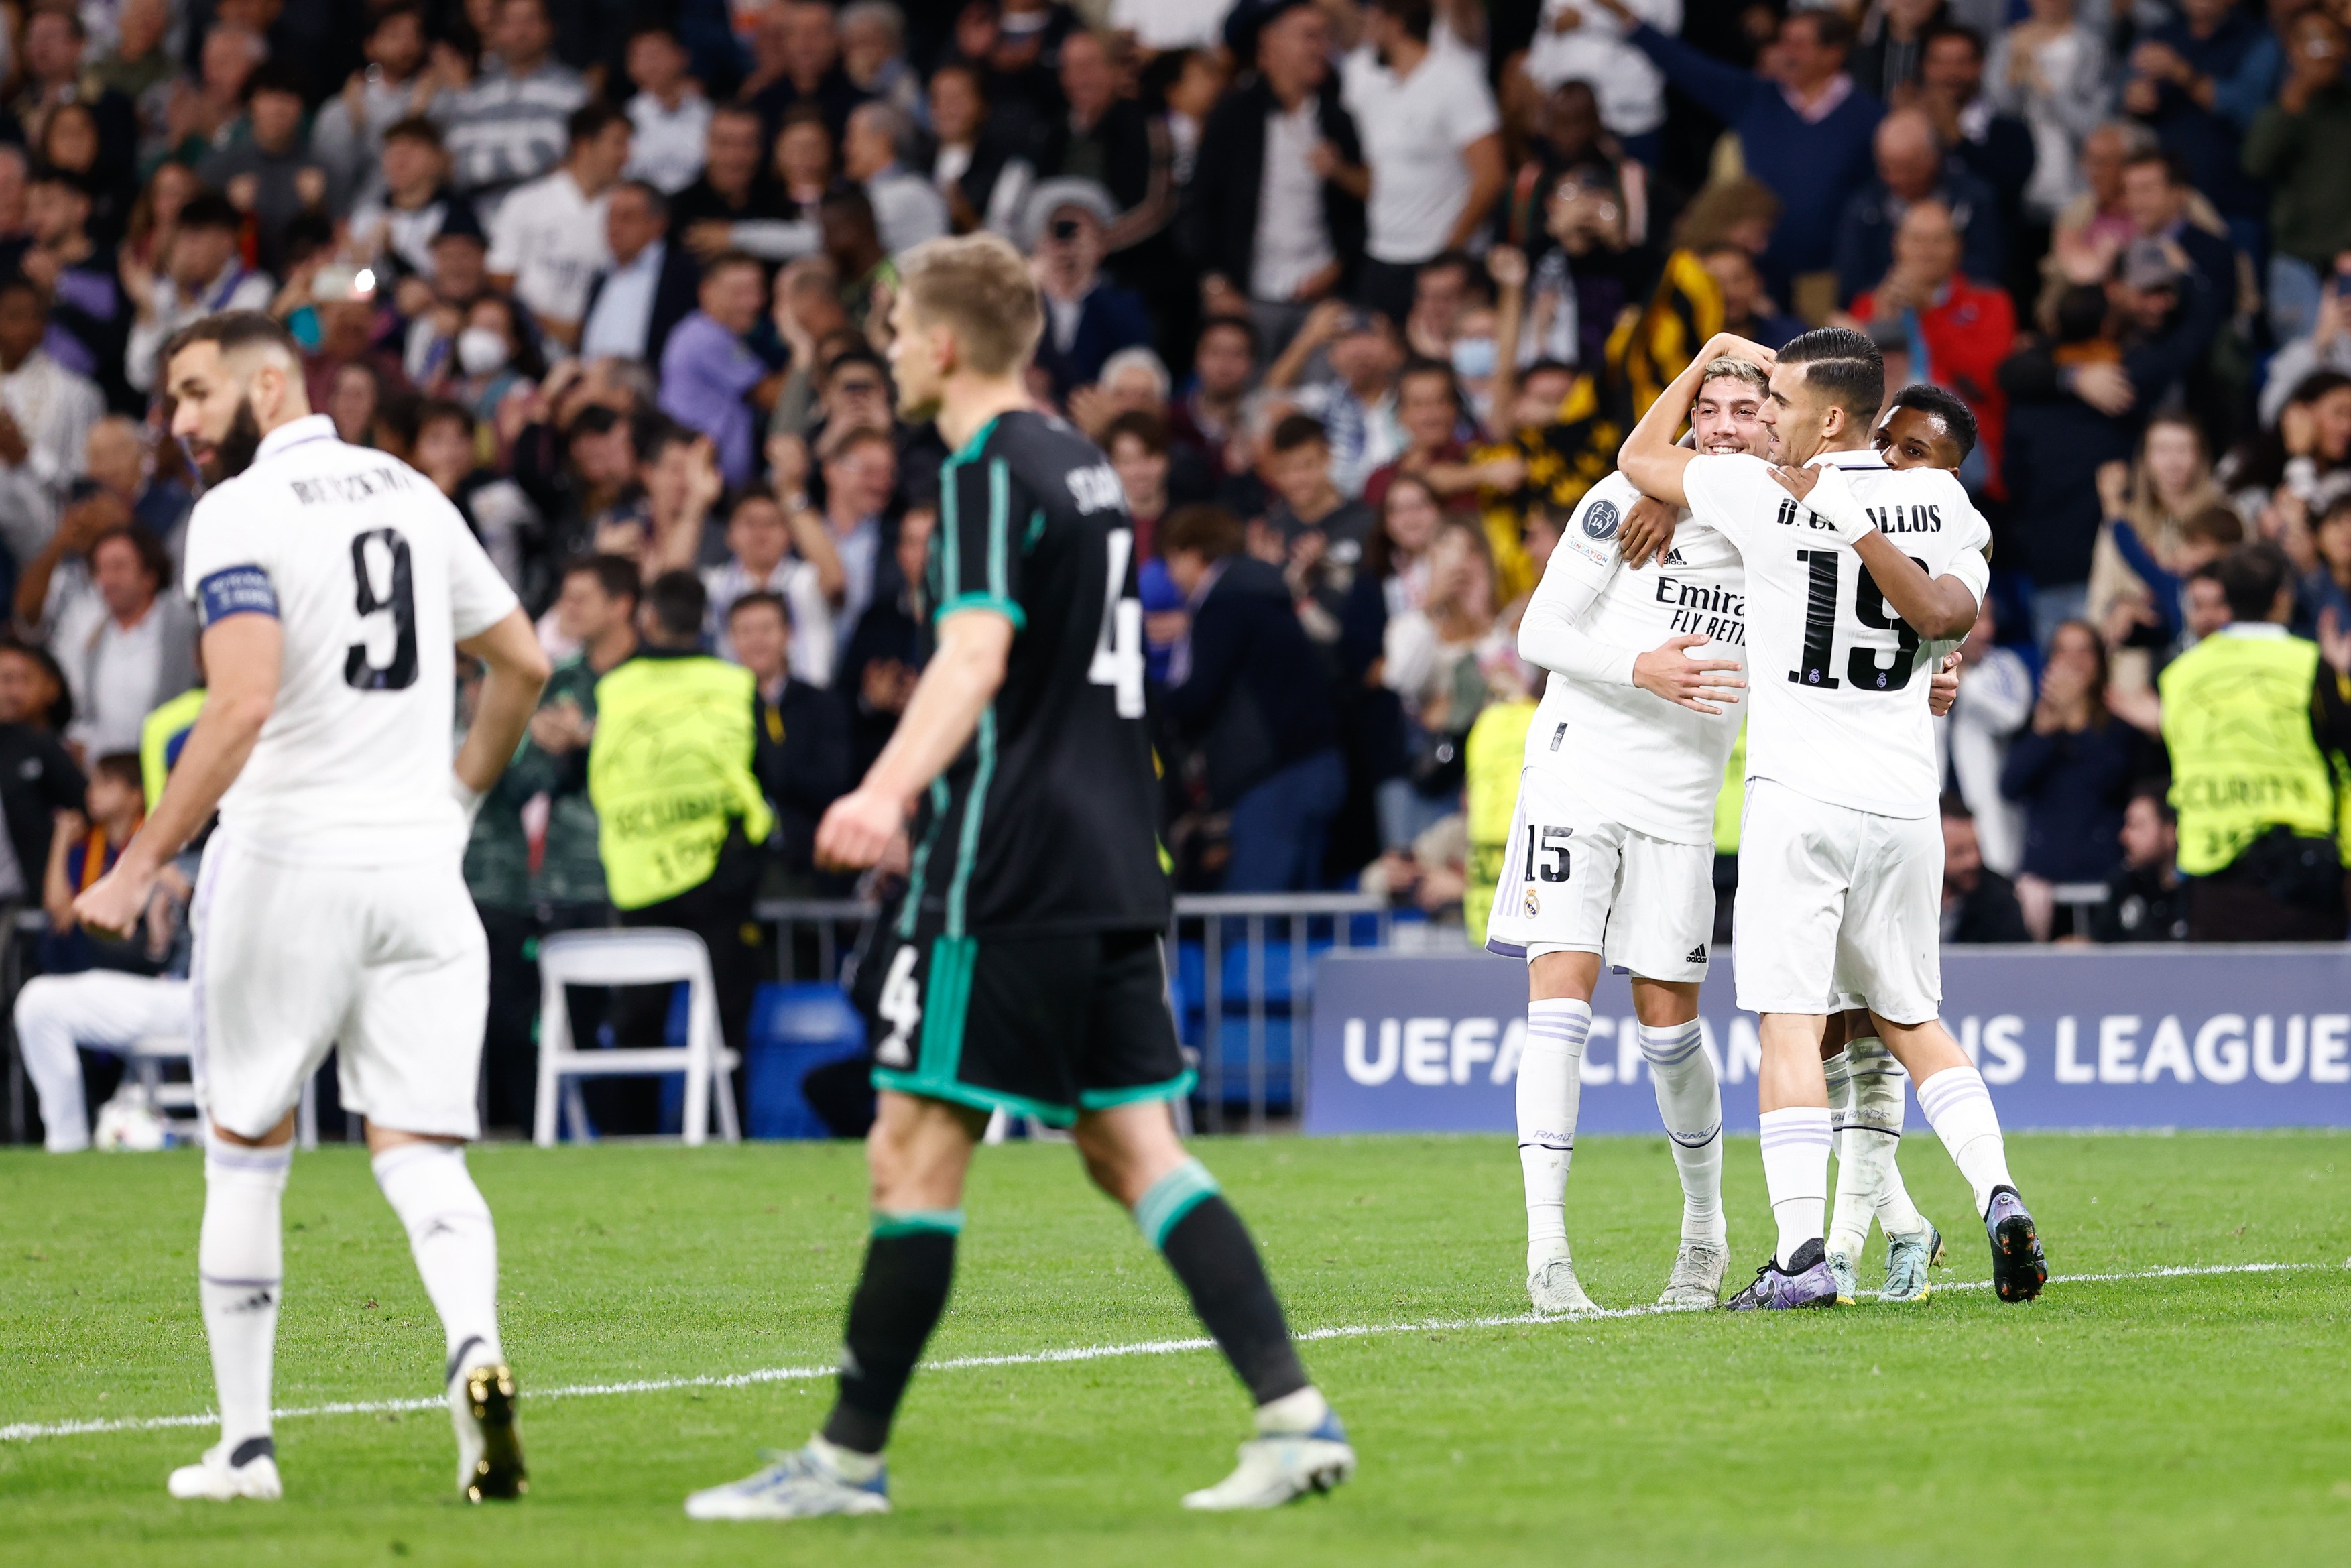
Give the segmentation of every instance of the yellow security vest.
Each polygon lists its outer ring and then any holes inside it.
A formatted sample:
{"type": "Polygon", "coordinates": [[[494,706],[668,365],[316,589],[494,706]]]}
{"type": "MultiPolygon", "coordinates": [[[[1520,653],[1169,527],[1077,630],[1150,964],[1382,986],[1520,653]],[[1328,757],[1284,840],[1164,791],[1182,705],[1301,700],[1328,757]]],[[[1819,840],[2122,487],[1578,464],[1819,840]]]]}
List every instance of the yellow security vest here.
{"type": "Polygon", "coordinates": [[[1473,944],[1481,945],[1505,856],[1522,769],[1527,732],[1539,705],[1531,698],[1489,704],[1473,724],[1465,742],[1467,860],[1464,898],[1464,924],[1473,944]]]}
{"type": "Polygon", "coordinates": [[[145,810],[152,815],[162,794],[169,772],[208,696],[205,687],[193,687],[151,711],[141,724],[140,750],[145,810]]]}
{"type": "Polygon", "coordinates": [[[2299,835],[2331,839],[2335,830],[2335,781],[2313,735],[2311,712],[2320,650],[2308,640],[2283,635],[2246,635],[2231,630],[2208,637],[2169,665],[2159,678],[2163,735],[2174,766],[2170,799],[2179,817],[2179,869],[2189,875],[2208,875],[2228,867],[2265,831],[2281,824],[2299,835]]]}
{"type": "Polygon", "coordinates": [[[1713,830],[1715,853],[1719,856],[1735,856],[1740,850],[1743,809],[1745,758],[1747,737],[1745,720],[1742,720],[1716,802],[1713,830]]]}
{"type": "Polygon", "coordinates": [[[599,818],[599,842],[610,899],[618,909],[636,909],[681,894],[710,879],[732,822],[740,818],[747,838],[755,844],[768,837],[774,820],[753,773],[755,679],[747,670],[700,654],[669,655],[653,653],[625,661],[596,684],[597,721],[589,758],[589,794],[599,818]]]}

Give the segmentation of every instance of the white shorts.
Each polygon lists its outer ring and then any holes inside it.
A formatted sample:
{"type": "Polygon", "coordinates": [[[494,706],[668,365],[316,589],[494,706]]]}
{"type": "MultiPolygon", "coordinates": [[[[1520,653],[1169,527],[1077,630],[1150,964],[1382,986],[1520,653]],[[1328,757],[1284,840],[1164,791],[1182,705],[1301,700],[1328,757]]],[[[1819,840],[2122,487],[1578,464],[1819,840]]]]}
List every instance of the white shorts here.
{"type": "Polygon", "coordinates": [[[1750,1012],[1822,1015],[1864,1005],[1897,1025],[1923,1023],[1938,1016],[1940,998],[1939,954],[1943,840],[1937,817],[1894,818],[1823,803],[1766,779],[1748,785],[1742,820],[1734,948],[1738,1006],[1750,1012]]]}
{"type": "Polygon", "coordinates": [[[193,1063],[201,1099],[214,1123],[246,1138],[260,1138],[297,1104],[302,1086],[336,1046],[341,1104],[385,1128],[470,1139],[479,1136],[476,1089],[487,998],[487,944],[455,856],[413,864],[363,867],[293,863],[256,854],[223,831],[207,849],[194,905],[193,1063]]]}
{"type": "Polygon", "coordinates": [[[1674,843],[1652,837],[1593,811],[1555,773],[1525,768],[1486,936],[1489,950],[1516,958],[1562,949],[1600,954],[1605,963],[1649,980],[1695,984],[1706,974],[1715,910],[1711,845],[1674,843]]]}

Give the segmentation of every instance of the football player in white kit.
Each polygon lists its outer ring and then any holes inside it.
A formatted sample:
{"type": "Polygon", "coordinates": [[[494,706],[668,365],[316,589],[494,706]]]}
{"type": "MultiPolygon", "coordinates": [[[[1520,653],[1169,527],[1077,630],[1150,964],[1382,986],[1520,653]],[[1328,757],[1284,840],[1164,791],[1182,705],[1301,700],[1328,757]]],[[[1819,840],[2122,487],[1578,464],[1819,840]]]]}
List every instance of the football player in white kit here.
{"type": "Polygon", "coordinates": [[[221,1441],[169,1479],[175,1498],[278,1498],[270,1416],[271,1365],[282,1282],[280,1215],[299,1088],[337,1046],[342,1103],[365,1116],[375,1177],[411,1237],[413,1256],[446,1332],[445,1383],[459,1442],[459,1488],[472,1500],[518,1495],[527,1482],[496,1312],[496,1240],[490,1213],[466,1169],[462,1145],[478,1135],[475,1094],[486,1002],[486,945],[459,869],[471,814],[515,750],[549,670],[528,621],[457,512],[430,481],[393,457],[340,442],[329,419],[309,413],[297,342],[267,316],[239,311],[206,318],[174,338],[162,358],[172,423],[210,482],[188,525],[184,577],[198,605],[210,695],[155,810],[110,872],[76,902],[88,925],[126,931],[142,913],[158,870],[219,810],[193,908],[193,1062],[209,1126],[198,1270],[221,1414],[221,1441]],[[474,722],[452,765],[455,646],[485,662],[487,674],[474,722]]]}
{"type": "Polygon", "coordinates": [[[1625,444],[1619,464],[1643,493],[1690,508],[1740,550],[1746,565],[1752,690],[1735,953],[1740,1006],[1761,1015],[1759,1087],[1765,1172],[1779,1230],[1778,1247],[1733,1308],[1834,1305],[1840,1292],[1824,1257],[1825,1206],[1831,1125],[1820,1051],[1826,1017],[1843,998],[1865,998],[1886,1044],[1909,1073],[1929,1122],[1970,1184],[1991,1242],[1994,1288],[2003,1301],[2032,1300],[2047,1278],[2038,1235],[2007,1168],[1999,1122],[1980,1076],[1940,1023],[1938,791],[1920,639],[1958,638],[1972,624],[1987,580],[1989,529],[1953,476],[1934,468],[1893,469],[1868,444],[1885,394],[1883,358],[1862,333],[1824,328],[1796,338],[1776,355],[1737,339],[1719,337],[1653,405],[1625,444]],[[1762,411],[1781,468],[1751,456],[1698,455],[1674,444],[1708,357],[1726,352],[1771,362],[1771,395],[1762,411]]]}

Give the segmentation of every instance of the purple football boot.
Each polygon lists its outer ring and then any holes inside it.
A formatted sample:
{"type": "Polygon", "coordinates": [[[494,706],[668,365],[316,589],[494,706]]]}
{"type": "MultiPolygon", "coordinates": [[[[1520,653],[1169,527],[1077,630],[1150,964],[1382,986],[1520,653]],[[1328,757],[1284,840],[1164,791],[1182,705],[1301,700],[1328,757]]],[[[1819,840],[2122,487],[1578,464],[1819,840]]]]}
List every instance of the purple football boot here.
{"type": "Polygon", "coordinates": [[[1784,1270],[1771,1259],[1758,1270],[1756,1279],[1724,1305],[1729,1311],[1774,1310],[1835,1306],[1839,1298],[1838,1285],[1829,1267],[1822,1240],[1808,1240],[1797,1249],[1784,1270]]]}
{"type": "Polygon", "coordinates": [[[2029,1301],[2039,1296],[2047,1280],[2047,1266],[2032,1218],[2014,1189],[2005,1185],[1994,1188],[1985,1219],[1992,1257],[1993,1283],[1998,1299],[2009,1302],[2029,1301]]]}

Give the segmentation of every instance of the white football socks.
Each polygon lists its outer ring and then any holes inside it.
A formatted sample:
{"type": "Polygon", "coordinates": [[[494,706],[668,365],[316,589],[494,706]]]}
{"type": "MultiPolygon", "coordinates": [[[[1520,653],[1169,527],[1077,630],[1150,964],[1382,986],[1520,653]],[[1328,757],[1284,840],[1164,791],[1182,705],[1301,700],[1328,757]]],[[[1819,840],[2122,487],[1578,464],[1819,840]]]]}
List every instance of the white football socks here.
{"type": "Polygon", "coordinates": [[[234,1456],[248,1441],[269,1438],[274,1340],[282,1291],[282,1197],[290,1170],[291,1145],[253,1148],[214,1139],[205,1155],[206,1197],[199,1243],[200,1297],[214,1372],[224,1443],[234,1456]]]}
{"type": "Polygon", "coordinates": [[[1702,1026],[1696,1019],[1685,1024],[1638,1028],[1642,1053],[1649,1064],[1661,1120],[1667,1132],[1684,1197],[1681,1241],[1724,1247],[1727,1236],[1721,1203],[1721,1119],[1719,1083],[1713,1065],[1703,1048],[1702,1026]]]}
{"type": "Polygon", "coordinates": [[[1528,1216],[1528,1257],[1531,1274],[1547,1261],[1570,1255],[1564,1228],[1564,1189],[1570,1167],[1580,1099],[1581,1065],[1593,1016],[1588,1003],[1569,998],[1530,1002],[1525,1046],[1518,1065],[1516,1086],[1518,1136],[1528,1216]]]}
{"type": "Polygon", "coordinates": [[[1918,1082],[1917,1094],[1924,1113],[1973,1191],[1978,1216],[1987,1213],[1995,1187],[2013,1185],[2005,1162],[2004,1143],[1995,1110],[1980,1071],[1970,1065],[1949,1067],[1918,1082]]]}
{"type": "Polygon", "coordinates": [[[1857,1260],[1865,1248],[1873,1217],[1890,1236],[1914,1234],[1927,1224],[1908,1196],[1897,1165],[1905,1112],[1903,1069],[1876,1036],[1855,1040],[1825,1063],[1834,1129],[1838,1167],[1828,1249],[1857,1260]]]}
{"type": "Polygon", "coordinates": [[[1761,1148],[1767,1187],[1778,1228],[1777,1261],[1783,1270],[1804,1242],[1823,1238],[1828,1165],[1832,1143],[1830,1114],[1825,1107],[1794,1107],[1761,1113],[1761,1148]]]}
{"type": "Polygon", "coordinates": [[[450,1360],[445,1375],[449,1379],[470,1367],[504,1361],[496,1321],[496,1246],[491,1213],[467,1171],[462,1146],[435,1143],[408,1143],[375,1155],[371,1164],[379,1186],[411,1238],[412,1252],[426,1291],[443,1322],[450,1360]]]}

